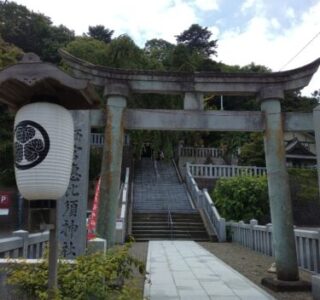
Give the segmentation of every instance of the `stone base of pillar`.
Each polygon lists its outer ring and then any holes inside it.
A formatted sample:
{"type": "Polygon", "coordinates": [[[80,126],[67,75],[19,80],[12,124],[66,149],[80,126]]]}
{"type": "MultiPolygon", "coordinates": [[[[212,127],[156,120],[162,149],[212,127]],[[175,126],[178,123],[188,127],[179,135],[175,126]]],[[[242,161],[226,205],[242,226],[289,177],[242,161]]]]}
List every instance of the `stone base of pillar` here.
{"type": "Polygon", "coordinates": [[[291,281],[285,281],[270,277],[266,277],[268,278],[264,278],[261,280],[261,284],[270,289],[276,292],[290,292],[307,291],[311,291],[311,283],[303,280],[291,281]]]}
{"type": "Polygon", "coordinates": [[[320,275],[315,275],[313,276],[312,277],[312,291],[313,299],[316,300],[320,300],[320,275]]]}

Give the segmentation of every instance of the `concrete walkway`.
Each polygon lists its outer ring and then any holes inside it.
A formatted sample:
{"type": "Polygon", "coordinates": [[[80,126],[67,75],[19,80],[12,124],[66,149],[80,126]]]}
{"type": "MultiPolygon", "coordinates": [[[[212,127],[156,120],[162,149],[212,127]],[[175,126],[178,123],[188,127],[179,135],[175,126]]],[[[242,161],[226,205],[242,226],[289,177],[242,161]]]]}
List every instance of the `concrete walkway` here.
{"type": "Polygon", "coordinates": [[[148,279],[145,284],[144,295],[145,299],[156,300],[191,299],[189,300],[218,299],[231,300],[235,299],[252,300],[274,299],[274,298],[209,252],[193,241],[150,241],[149,244],[147,264],[148,279]]]}

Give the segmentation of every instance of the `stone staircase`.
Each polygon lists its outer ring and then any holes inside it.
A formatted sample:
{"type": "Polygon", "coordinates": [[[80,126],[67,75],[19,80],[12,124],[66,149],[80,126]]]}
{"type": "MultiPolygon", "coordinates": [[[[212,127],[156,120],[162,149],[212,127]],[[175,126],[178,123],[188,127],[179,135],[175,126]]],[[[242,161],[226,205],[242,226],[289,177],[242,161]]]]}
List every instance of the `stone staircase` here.
{"type": "Polygon", "coordinates": [[[188,195],[185,185],[179,182],[175,169],[171,162],[157,161],[155,166],[153,161],[149,158],[143,158],[135,164],[133,199],[134,197],[133,208],[133,212],[167,212],[169,210],[173,212],[191,212],[195,211],[191,204],[191,200],[188,195]]]}
{"type": "Polygon", "coordinates": [[[188,213],[178,213],[176,212],[171,214],[172,223],[171,227],[167,213],[133,213],[133,220],[132,233],[136,241],[161,240],[185,240],[204,241],[208,241],[209,237],[202,221],[200,214],[198,212],[188,213]]]}
{"type": "Polygon", "coordinates": [[[133,184],[133,205],[132,234],[137,241],[172,239],[178,239],[204,241],[210,240],[198,211],[193,207],[192,202],[188,194],[185,184],[180,183],[174,167],[171,162],[157,161],[156,164],[149,158],[143,158],[136,163],[133,184]],[[169,220],[169,210],[171,215],[171,223],[169,220]]]}

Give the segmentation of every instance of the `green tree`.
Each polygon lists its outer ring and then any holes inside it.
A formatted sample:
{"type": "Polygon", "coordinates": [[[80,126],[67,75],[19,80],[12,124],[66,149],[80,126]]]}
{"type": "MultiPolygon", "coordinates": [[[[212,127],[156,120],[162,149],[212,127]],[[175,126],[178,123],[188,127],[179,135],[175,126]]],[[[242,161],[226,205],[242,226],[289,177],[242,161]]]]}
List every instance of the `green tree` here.
{"type": "Polygon", "coordinates": [[[250,140],[246,143],[242,145],[239,157],[239,164],[242,165],[256,166],[263,167],[265,166],[265,157],[264,148],[263,137],[262,133],[251,133],[249,137],[250,140]]]}
{"type": "Polygon", "coordinates": [[[171,59],[172,53],[176,46],[162,39],[151,39],[145,43],[144,51],[147,56],[152,60],[158,61],[159,65],[159,69],[169,69],[171,64],[171,59]]]}
{"type": "Polygon", "coordinates": [[[89,26],[89,28],[88,35],[93,38],[97,40],[103,41],[103,42],[107,43],[111,42],[112,36],[114,32],[114,31],[109,29],[102,25],[97,25],[95,26],[89,26]]]}
{"type": "Polygon", "coordinates": [[[136,69],[149,69],[151,65],[150,62],[145,54],[142,49],[140,49],[128,35],[122,35],[112,40],[108,45],[107,56],[108,54],[110,66],[117,68],[136,69]]]}
{"type": "Polygon", "coordinates": [[[94,64],[103,65],[108,65],[110,60],[108,56],[108,45],[101,41],[88,37],[78,37],[68,44],[65,49],[71,54],[81,59],[85,60],[94,64]]]}
{"type": "Polygon", "coordinates": [[[217,54],[216,50],[217,46],[217,40],[210,40],[212,34],[206,27],[202,27],[197,24],[192,24],[188,29],[184,31],[180,34],[176,36],[177,43],[185,45],[191,52],[195,52],[201,55],[206,58],[217,54]]]}
{"type": "Polygon", "coordinates": [[[45,61],[57,62],[59,59],[57,51],[60,47],[64,46],[74,38],[74,33],[62,25],[58,26],[53,26],[50,18],[40,13],[36,13],[27,9],[25,6],[17,4],[13,2],[8,2],[6,3],[1,3],[0,12],[0,34],[5,41],[15,45],[26,52],[33,52],[37,54],[45,61]]]}
{"type": "MultiPolygon", "coordinates": [[[[0,142],[0,185],[5,186],[10,186],[14,185],[15,179],[14,180],[13,157],[13,150],[12,146],[13,140],[12,132],[13,124],[13,115],[8,110],[6,106],[0,103],[0,142]]],[[[15,63],[20,60],[23,54],[23,51],[15,46],[5,42],[3,40],[0,35],[0,69],[15,63]]]]}
{"type": "Polygon", "coordinates": [[[16,47],[15,46],[5,42],[3,40],[0,35],[0,69],[15,63],[22,58],[23,52],[22,50],[16,47]]]}
{"type": "Polygon", "coordinates": [[[305,112],[312,112],[314,108],[318,105],[318,101],[316,97],[312,96],[313,97],[306,97],[301,95],[300,91],[296,92],[290,92],[286,93],[285,97],[282,101],[281,103],[282,111],[288,112],[292,111],[305,112]]]}

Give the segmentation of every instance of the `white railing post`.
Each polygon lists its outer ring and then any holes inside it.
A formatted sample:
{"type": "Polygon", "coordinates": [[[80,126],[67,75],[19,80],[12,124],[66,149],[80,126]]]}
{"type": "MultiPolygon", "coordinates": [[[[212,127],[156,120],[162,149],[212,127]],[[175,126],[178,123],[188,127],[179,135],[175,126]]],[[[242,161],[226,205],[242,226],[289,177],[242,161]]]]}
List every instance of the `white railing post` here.
{"type": "Polygon", "coordinates": [[[255,230],[254,226],[258,225],[258,221],[255,219],[251,219],[250,222],[251,240],[251,246],[250,244],[251,249],[256,250],[255,241],[255,233],[254,228],[255,230]]]}
{"type": "Polygon", "coordinates": [[[15,237],[18,237],[22,239],[23,242],[22,253],[21,253],[23,258],[27,258],[28,254],[28,250],[29,240],[28,242],[29,236],[29,232],[24,230],[17,230],[19,231],[15,231],[11,234],[15,237]]]}
{"type": "Polygon", "coordinates": [[[225,242],[226,240],[226,222],[224,218],[220,218],[219,231],[220,240],[218,241],[222,242],[225,242]]]}
{"type": "Polygon", "coordinates": [[[267,237],[268,251],[268,252],[270,256],[274,256],[273,237],[272,239],[272,223],[267,223],[269,224],[266,224],[267,237]]]}

